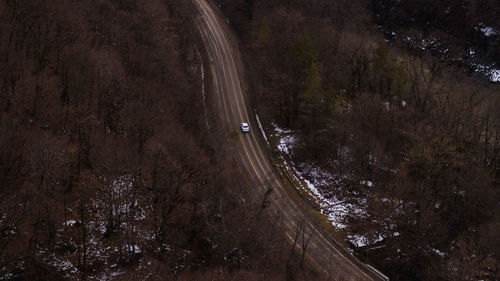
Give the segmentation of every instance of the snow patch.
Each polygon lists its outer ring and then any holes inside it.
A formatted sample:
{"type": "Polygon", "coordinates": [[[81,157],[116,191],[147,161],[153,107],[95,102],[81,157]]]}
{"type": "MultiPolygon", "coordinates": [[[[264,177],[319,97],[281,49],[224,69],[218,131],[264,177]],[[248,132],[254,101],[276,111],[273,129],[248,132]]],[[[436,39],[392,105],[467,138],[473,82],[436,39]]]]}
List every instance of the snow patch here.
{"type": "Polygon", "coordinates": [[[375,244],[384,240],[384,238],[379,234],[370,239],[369,237],[363,235],[355,234],[353,235],[348,235],[348,238],[351,243],[355,246],[359,248],[360,247],[364,247],[368,245],[375,244]]]}
{"type": "MultiPolygon", "coordinates": [[[[419,40],[419,39],[413,37],[407,36],[403,41],[413,47],[421,50],[424,51],[428,49],[435,49],[440,48],[441,45],[437,37],[432,37],[424,38],[419,40]]],[[[441,51],[445,52],[448,50],[444,49],[441,51]]]]}
{"type": "Polygon", "coordinates": [[[469,49],[469,55],[470,57],[474,57],[476,54],[477,53],[476,50],[471,47],[469,49]]]}
{"type": "Polygon", "coordinates": [[[293,148],[294,146],[297,142],[297,138],[293,135],[293,131],[291,130],[286,130],[281,128],[276,122],[272,122],[271,124],[273,127],[275,136],[279,137],[279,143],[277,146],[278,150],[288,155],[288,156],[292,156],[293,154],[293,148]]]}
{"type": "Polygon", "coordinates": [[[483,23],[479,23],[477,27],[475,27],[475,29],[480,31],[487,37],[495,36],[498,35],[498,34],[493,27],[487,26],[486,27],[483,23]]]}
{"type": "MultiPolygon", "coordinates": [[[[344,229],[347,227],[344,222],[348,216],[358,216],[363,217],[367,215],[366,210],[366,200],[357,198],[354,200],[339,195],[343,183],[350,177],[347,175],[338,175],[332,174],[319,168],[306,163],[299,163],[298,167],[281,157],[285,167],[290,173],[294,180],[298,182],[304,183],[305,187],[303,190],[309,194],[316,202],[320,207],[320,212],[327,217],[330,222],[337,228],[344,229]],[[321,191],[322,187],[328,187],[329,194],[325,194],[321,191]]],[[[273,122],[275,134],[280,139],[277,147],[279,151],[289,156],[293,156],[293,149],[297,143],[297,139],[292,135],[293,131],[282,129],[273,122]]],[[[349,147],[339,147],[340,153],[349,159],[351,152],[349,147]]]]}
{"type": "Polygon", "coordinates": [[[273,121],[271,124],[273,127],[274,131],[276,135],[288,134],[292,133],[292,130],[286,130],[281,128],[277,123],[273,121]]]}
{"type": "Polygon", "coordinates": [[[140,254],[142,252],[139,246],[135,244],[131,245],[130,244],[128,245],[124,245],[124,250],[128,251],[134,254],[140,254]]]}
{"type": "Polygon", "coordinates": [[[356,215],[362,217],[366,216],[365,205],[366,201],[364,199],[360,199],[356,202],[333,193],[337,191],[341,187],[348,176],[333,175],[318,168],[305,163],[299,164],[300,170],[299,170],[292,166],[294,173],[299,176],[299,180],[305,183],[312,196],[320,206],[320,212],[327,217],[330,222],[337,228],[344,229],[347,227],[344,223],[348,216],[356,215]],[[328,187],[333,192],[330,194],[323,194],[320,190],[321,187],[328,187]]]}
{"type": "Polygon", "coordinates": [[[117,272],[113,272],[109,275],[113,277],[114,277],[122,274],[126,272],[118,271],[117,272]]]}
{"type": "Polygon", "coordinates": [[[2,276],[0,276],[0,280],[10,280],[14,278],[15,277],[13,273],[7,272],[9,273],[6,273],[2,276]]]}
{"type": "Polygon", "coordinates": [[[374,185],[372,181],[368,180],[364,180],[359,183],[362,185],[366,185],[368,187],[373,187],[373,185],[374,185]]]}
{"type": "Polygon", "coordinates": [[[445,253],[440,251],[440,250],[433,248],[431,248],[431,252],[432,251],[441,257],[444,257],[445,255],[445,253]]]}
{"type": "Polygon", "coordinates": [[[363,247],[369,244],[369,240],[367,237],[360,235],[354,234],[356,235],[349,235],[349,241],[357,247],[363,247]]]}
{"type": "Polygon", "coordinates": [[[500,82],[500,69],[492,69],[489,74],[490,81],[497,83],[500,82]]]}
{"type": "Polygon", "coordinates": [[[64,221],[63,225],[68,226],[73,226],[77,223],[76,222],[75,220],[69,220],[65,222],[64,221]]]}
{"type": "Polygon", "coordinates": [[[291,135],[289,136],[284,136],[280,138],[280,141],[278,145],[278,149],[282,152],[288,155],[292,155],[293,153],[293,147],[297,140],[295,136],[291,135]]]}
{"type": "Polygon", "coordinates": [[[475,63],[471,63],[471,67],[473,68],[475,72],[481,73],[487,76],[491,82],[498,83],[500,82],[500,69],[494,67],[496,66],[492,65],[484,65],[475,63]]]}

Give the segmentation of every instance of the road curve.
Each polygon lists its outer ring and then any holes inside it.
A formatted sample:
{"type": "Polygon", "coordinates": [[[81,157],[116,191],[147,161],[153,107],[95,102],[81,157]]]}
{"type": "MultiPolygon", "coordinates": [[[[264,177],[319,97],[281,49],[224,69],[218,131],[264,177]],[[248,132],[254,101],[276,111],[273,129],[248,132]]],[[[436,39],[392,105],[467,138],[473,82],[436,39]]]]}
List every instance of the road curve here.
{"type": "MultiPolygon", "coordinates": [[[[234,42],[224,20],[217,14],[213,6],[205,0],[193,0],[198,10],[198,27],[206,48],[209,57],[214,86],[222,119],[229,130],[239,130],[239,122],[249,122],[254,130],[248,134],[239,134],[240,141],[236,146],[237,155],[246,174],[250,176],[255,186],[253,197],[262,198],[268,188],[273,188],[270,198],[272,203],[270,208],[282,217],[284,232],[287,238],[293,243],[297,233],[297,226],[303,222],[306,237],[312,234],[306,252],[308,260],[315,269],[334,280],[382,280],[370,271],[359,261],[342,248],[321,229],[315,227],[312,223],[303,219],[305,210],[301,203],[293,200],[276,174],[271,164],[256,138],[257,127],[248,107],[248,103],[241,80],[243,76],[239,59],[239,50],[231,46],[230,42],[234,42]]],[[[301,244],[300,239],[296,244],[301,244]]]]}

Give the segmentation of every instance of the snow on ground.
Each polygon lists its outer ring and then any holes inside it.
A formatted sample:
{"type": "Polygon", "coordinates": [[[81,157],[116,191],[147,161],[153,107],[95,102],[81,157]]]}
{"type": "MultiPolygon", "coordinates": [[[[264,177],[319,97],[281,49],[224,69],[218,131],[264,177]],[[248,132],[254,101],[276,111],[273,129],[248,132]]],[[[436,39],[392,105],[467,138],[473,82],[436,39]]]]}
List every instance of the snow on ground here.
{"type": "Polygon", "coordinates": [[[486,26],[482,23],[479,23],[477,27],[475,27],[475,29],[481,31],[486,37],[490,37],[493,36],[498,35],[498,34],[493,27],[486,26]]]}
{"type": "Polygon", "coordinates": [[[487,66],[489,65],[484,65],[475,63],[471,63],[472,68],[473,67],[475,72],[481,73],[487,76],[491,82],[498,83],[500,82],[500,69],[497,68],[493,65],[487,66]]]}
{"type": "Polygon", "coordinates": [[[140,254],[142,252],[139,246],[135,244],[128,244],[123,246],[123,250],[128,251],[135,254],[140,254]]]}
{"type": "MultiPolygon", "coordinates": [[[[291,172],[292,176],[295,176],[297,181],[302,182],[307,186],[307,191],[312,198],[319,204],[321,213],[325,215],[333,225],[337,228],[345,229],[347,227],[345,223],[348,216],[354,215],[360,217],[366,216],[366,200],[357,198],[348,198],[344,196],[343,184],[349,177],[349,175],[334,175],[315,166],[305,163],[301,163],[297,165],[286,159],[282,158],[285,163],[285,167],[291,172]]],[[[285,130],[281,128],[273,121],[274,135],[280,139],[277,145],[278,150],[287,155],[292,157],[294,147],[298,144],[298,140],[291,130],[285,130]]],[[[350,149],[342,146],[340,149],[349,155],[350,149]]]]}
{"type": "Polygon", "coordinates": [[[38,252],[47,264],[55,267],[59,272],[64,273],[64,278],[68,278],[78,272],[78,270],[74,264],[70,261],[68,257],[64,256],[56,256],[56,255],[53,251],[46,249],[40,248],[39,247],[38,252]]]}
{"type": "MultiPolygon", "coordinates": [[[[102,188],[90,199],[87,208],[90,215],[86,217],[87,241],[87,260],[88,266],[95,264],[103,264],[104,268],[100,276],[88,276],[89,280],[112,280],[124,273],[119,267],[115,268],[107,264],[114,264],[119,254],[140,258],[143,251],[141,247],[154,239],[154,231],[143,226],[144,221],[152,210],[150,206],[143,206],[133,185],[136,180],[128,174],[111,179],[101,179],[104,183],[102,188]],[[114,239],[105,238],[109,216],[113,217],[115,222],[120,224],[114,227],[119,227],[124,235],[124,240],[120,242],[122,248],[117,247],[114,239]]],[[[68,279],[77,277],[78,271],[76,266],[77,258],[74,253],[65,252],[57,255],[46,249],[39,249],[39,253],[47,263],[53,266],[68,279]]],[[[64,232],[81,231],[81,221],[79,211],[70,214],[71,218],[62,223],[62,228],[58,229],[58,236],[65,237],[64,232]]],[[[74,242],[72,238],[62,245],[70,246],[81,251],[81,243],[74,242]]],[[[79,210],[79,206],[72,209],[79,210]]]]}
{"type": "MultiPolygon", "coordinates": [[[[438,38],[434,37],[430,37],[422,39],[418,39],[413,37],[407,36],[403,41],[414,48],[424,51],[429,49],[433,49],[438,50],[442,53],[447,53],[449,50],[441,45],[438,38]]],[[[484,75],[492,82],[496,83],[500,83],[500,69],[492,65],[483,65],[476,63],[470,63],[471,67],[473,67],[474,71],[480,73],[484,75]]],[[[495,36],[499,36],[499,33],[493,28],[480,23],[475,29],[483,33],[487,37],[495,36]]],[[[476,56],[477,53],[478,52],[471,47],[469,50],[469,56],[472,58],[476,56]]]]}
{"type": "Polygon", "coordinates": [[[76,220],[69,220],[64,223],[62,224],[65,226],[74,226],[76,224],[76,220]]]}
{"type": "Polygon", "coordinates": [[[292,156],[293,152],[293,148],[296,144],[297,142],[297,138],[293,135],[291,130],[285,130],[281,128],[274,122],[272,122],[272,126],[274,127],[275,136],[279,136],[279,142],[277,146],[278,150],[288,155],[288,156],[292,156]]]}
{"type": "Polygon", "coordinates": [[[363,247],[374,244],[380,242],[384,239],[381,235],[376,235],[372,237],[369,238],[369,237],[362,235],[355,234],[353,235],[348,235],[348,238],[351,243],[357,247],[363,247]]]}
{"type": "Polygon", "coordinates": [[[485,35],[485,36],[489,37],[492,36],[497,35],[497,34],[493,28],[491,27],[483,27],[485,28],[480,28],[480,29],[485,35]]]}
{"type": "Polygon", "coordinates": [[[281,137],[278,145],[278,149],[282,152],[290,156],[292,156],[293,152],[293,146],[296,142],[296,137],[292,135],[288,135],[290,136],[285,136],[281,137]]]}
{"type": "Polygon", "coordinates": [[[350,235],[349,238],[352,243],[357,247],[363,247],[369,244],[369,241],[367,237],[360,235],[350,235]]]}
{"type": "Polygon", "coordinates": [[[289,134],[293,132],[292,130],[288,130],[280,128],[278,124],[276,122],[272,122],[271,124],[273,127],[274,131],[277,136],[280,136],[284,134],[289,134]]]}
{"type": "MultiPolygon", "coordinates": [[[[16,276],[12,273],[9,272],[5,273],[1,273],[4,275],[0,275],[0,280],[11,280],[16,276]]],[[[1,269],[4,270],[5,270],[5,266],[4,268],[1,269]]]]}
{"type": "Polygon", "coordinates": [[[364,185],[368,187],[373,187],[373,182],[369,180],[364,180],[359,183],[362,185],[364,185]]]}
{"type": "Polygon", "coordinates": [[[500,69],[492,69],[489,74],[490,81],[497,83],[499,83],[500,81],[500,69]]]}
{"type": "Polygon", "coordinates": [[[438,38],[434,36],[429,37],[420,39],[418,38],[407,36],[407,37],[403,39],[403,42],[407,44],[413,48],[422,50],[423,51],[431,49],[432,50],[438,50],[442,53],[447,53],[449,50],[441,45],[438,38]]]}
{"type": "Polygon", "coordinates": [[[474,48],[470,47],[469,50],[469,57],[473,58],[476,54],[477,52],[474,48]]]}
{"type": "Polygon", "coordinates": [[[431,248],[431,251],[440,256],[441,257],[445,257],[445,253],[437,249],[433,248],[431,248]]]}

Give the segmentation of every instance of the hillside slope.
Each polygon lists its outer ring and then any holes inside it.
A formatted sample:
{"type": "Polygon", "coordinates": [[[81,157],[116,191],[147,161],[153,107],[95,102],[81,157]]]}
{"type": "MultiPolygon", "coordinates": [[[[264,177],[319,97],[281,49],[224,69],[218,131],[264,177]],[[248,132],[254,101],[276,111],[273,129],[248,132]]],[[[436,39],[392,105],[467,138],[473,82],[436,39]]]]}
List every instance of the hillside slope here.
{"type": "Polygon", "coordinates": [[[108,280],[164,279],[201,280],[220,278],[250,280],[282,280],[286,276],[310,279],[308,270],[299,265],[300,258],[289,254],[289,246],[283,240],[274,220],[259,212],[259,205],[241,200],[248,185],[241,174],[230,147],[230,138],[222,131],[214,100],[209,93],[211,79],[202,55],[204,50],[192,21],[193,6],[188,2],[152,0],[144,1],[96,0],[80,1],[0,1],[0,157],[0,279],[73,280],[91,279],[108,280]]]}

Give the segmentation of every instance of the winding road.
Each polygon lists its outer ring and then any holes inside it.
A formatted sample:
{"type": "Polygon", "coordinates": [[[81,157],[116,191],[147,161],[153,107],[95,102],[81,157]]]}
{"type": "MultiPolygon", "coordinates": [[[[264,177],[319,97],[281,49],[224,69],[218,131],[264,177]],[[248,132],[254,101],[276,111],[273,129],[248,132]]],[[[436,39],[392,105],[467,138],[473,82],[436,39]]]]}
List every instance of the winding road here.
{"type": "Polygon", "coordinates": [[[305,234],[306,239],[310,236],[311,238],[306,249],[307,260],[316,270],[333,280],[384,280],[374,272],[344,249],[327,234],[321,227],[317,227],[306,219],[307,206],[292,198],[271,164],[269,157],[264,151],[257,139],[257,127],[249,109],[249,103],[247,99],[247,88],[243,79],[244,75],[239,51],[231,42],[236,42],[228,28],[225,21],[208,0],[193,0],[198,10],[198,27],[204,42],[209,57],[214,86],[222,119],[229,130],[239,130],[239,122],[249,122],[252,129],[249,134],[239,134],[240,141],[235,146],[240,161],[245,173],[251,177],[255,187],[252,196],[261,199],[270,187],[273,191],[270,196],[271,210],[282,216],[284,232],[292,244],[297,241],[296,246],[300,252],[303,238],[301,231],[305,234]]]}

